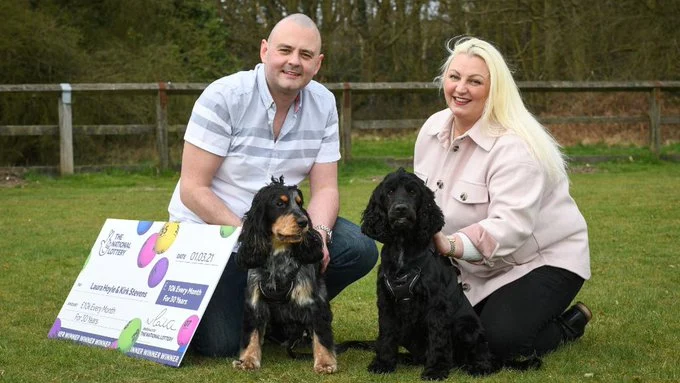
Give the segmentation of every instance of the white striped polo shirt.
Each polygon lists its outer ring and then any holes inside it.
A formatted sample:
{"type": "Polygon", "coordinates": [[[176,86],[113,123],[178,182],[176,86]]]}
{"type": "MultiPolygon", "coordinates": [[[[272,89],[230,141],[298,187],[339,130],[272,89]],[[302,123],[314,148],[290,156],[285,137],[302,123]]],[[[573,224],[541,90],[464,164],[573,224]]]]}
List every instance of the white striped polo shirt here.
{"type": "MultiPolygon", "coordinates": [[[[300,92],[296,101],[289,110],[277,141],[273,136],[273,124],[276,107],[266,83],[263,64],[258,64],[253,70],[240,72],[216,80],[205,89],[194,105],[184,138],[188,142],[211,153],[224,157],[224,161],[217,171],[213,180],[212,189],[237,216],[242,217],[249,208],[256,192],[271,181],[271,177],[284,176],[286,184],[298,184],[305,179],[314,163],[336,162],[340,159],[337,109],[334,95],[318,82],[312,81],[300,92]]],[[[170,220],[203,223],[201,219],[188,209],[179,199],[179,181],[169,204],[170,220]]]]}

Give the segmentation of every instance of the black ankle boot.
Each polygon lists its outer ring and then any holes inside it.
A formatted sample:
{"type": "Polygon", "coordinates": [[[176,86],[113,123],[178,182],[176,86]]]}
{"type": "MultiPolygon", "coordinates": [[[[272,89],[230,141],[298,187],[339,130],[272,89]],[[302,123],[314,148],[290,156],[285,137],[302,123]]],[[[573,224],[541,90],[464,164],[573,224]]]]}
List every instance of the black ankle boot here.
{"type": "Polygon", "coordinates": [[[592,312],[581,302],[577,302],[557,318],[562,328],[565,342],[572,341],[581,337],[584,333],[586,324],[592,319],[592,312]]]}

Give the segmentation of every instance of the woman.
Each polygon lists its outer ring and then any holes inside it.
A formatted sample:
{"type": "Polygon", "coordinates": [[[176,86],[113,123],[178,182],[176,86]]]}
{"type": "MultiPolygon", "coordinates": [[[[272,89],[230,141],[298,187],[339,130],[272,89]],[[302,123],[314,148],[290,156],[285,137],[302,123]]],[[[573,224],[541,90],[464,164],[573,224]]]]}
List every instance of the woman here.
{"type": "Polygon", "coordinates": [[[447,48],[450,53],[438,78],[448,108],[432,115],[421,128],[415,145],[414,170],[434,191],[445,216],[446,225],[434,238],[438,250],[442,255],[454,258],[459,265],[462,287],[485,327],[491,350],[502,358],[545,354],[556,349],[560,344],[579,338],[593,314],[580,302],[565,311],[590,274],[589,248],[586,223],[570,194],[565,161],[558,144],[525,107],[508,66],[497,49],[487,42],[474,38],[463,38],[447,48]]]}

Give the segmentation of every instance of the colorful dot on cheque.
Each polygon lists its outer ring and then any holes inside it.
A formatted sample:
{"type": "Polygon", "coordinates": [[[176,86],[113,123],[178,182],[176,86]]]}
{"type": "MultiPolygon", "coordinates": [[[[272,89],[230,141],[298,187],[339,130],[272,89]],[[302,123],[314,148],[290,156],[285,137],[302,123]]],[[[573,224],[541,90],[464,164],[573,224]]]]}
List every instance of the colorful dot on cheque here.
{"type": "Polygon", "coordinates": [[[137,265],[141,268],[145,267],[150,264],[156,255],[156,252],[154,251],[154,247],[159,237],[159,233],[154,233],[147,238],[140,250],[137,260],[137,265]]]}
{"type": "Polygon", "coordinates": [[[179,346],[183,346],[187,345],[190,341],[199,322],[199,317],[196,315],[192,315],[185,320],[179,330],[177,338],[177,342],[179,346]]]}
{"type": "Polygon", "coordinates": [[[137,227],[137,233],[138,235],[142,235],[146,233],[151,227],[153,224],[153,222],[151,221],[139,221],[137,227]]]}
{"type": "Polygon", "coordinates": [[[168,222],[164,224],[159,233],[159,238],[158,238],[154,247],[154,251],[158,254],[160,254],[168,250],[173,243],[177,237],[179,230],[179,223],[175,222],[168,222]]]}
{"type": "Polygon", "coordinates": [[[121,352],[126,353],[130,350],[135,343],[138,337],[142,327],[142,321],[138,318],[134,318],[128,322],[121,332],[118,338],[117,343],[118,348],[121,352]]]}
{"type": "Polygon", "coordinates": [[[223,238],[227,238],[235,232],[236,228],[237,227],[225,225],[220,227],[220,236],[223,238]]]}
{"type": "Polygon", "coordinates": [[[168,259],[164,257],[159,260],[153,267],[149,275],[148,280],[148,287],[152,288],[156,287],[164,278],[168,269],[169,263],[168,259]]]}

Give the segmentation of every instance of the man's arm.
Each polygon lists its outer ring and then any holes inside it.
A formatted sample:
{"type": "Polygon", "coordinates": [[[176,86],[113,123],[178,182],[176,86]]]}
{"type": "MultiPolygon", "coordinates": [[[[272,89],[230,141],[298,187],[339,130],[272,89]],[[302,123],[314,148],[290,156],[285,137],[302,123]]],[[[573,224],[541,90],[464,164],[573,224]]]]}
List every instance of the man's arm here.
{"type": "MultiPolygon", "coordinates": [[[[337,180],[337,162],[331,163],[315,163],[309,174],[311,195],[307,210],[311,218],[313,225],[324,225],[329,228],[333,228],[339,211],[339,196],[337,180]]],[[[324,271],[329,261],[329,254],[327,246],[324,245],[323,253],[324,251],[323,269],[324,271]]],[[[320,232],[325,244],[327,239],[327,233],[322,230],[320,232]]]]}
{"type": "Polygon", "coordinates": [[[212,179],[224,160],[224,158],[211,153],[185,141],[183,150],[180,186],[180,196],[182,203],[204,221],[209,224],[237,226],[241,226],[241,221],[211,189],[212,179]]]}

